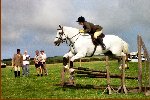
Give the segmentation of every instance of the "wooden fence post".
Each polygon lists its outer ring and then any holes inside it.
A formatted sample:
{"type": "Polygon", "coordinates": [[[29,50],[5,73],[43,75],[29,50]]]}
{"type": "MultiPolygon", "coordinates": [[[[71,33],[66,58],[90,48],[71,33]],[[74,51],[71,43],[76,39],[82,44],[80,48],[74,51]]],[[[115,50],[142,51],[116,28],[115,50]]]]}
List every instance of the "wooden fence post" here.
{"type": "Polygon", "coordinates": [[[63,67],[61,71],[61,85],[64,86],[65,82],[65,68],[63,67]]]}
{"type": "Polygon", "coordinates": [[[106,89],[108,92],[108,94],[112,94],[112,90],[111,92],[112,88],[114,90],[110,85],[110,76],[109,67],[109,63],[108,62],[109,58],[110,57],[106,56],[106,67],[107,79],[107,87],[102,94],[105,92],[106,89]]]}
{"type": "Polygon", "coordinates": [[[127,94],[127,90],[125,84],[125,56],[122,56],[122,68],[121,72],[122,70],[121,77],[121,85],[118,89],[118,91],[123,93],[123,91],[126,95],[127,94]]]}
{"type": "Polygon", "coordinates": [[[82,61],[81,63],[81,57],[80,60],[80,68],[81,66],[82,61]]]}
{"type": "Polygon", "coordinates": [[[139,88],[139,92],[142,92],[142,65],[141,52],[142,45],[141,42],[141,38],[138,34],[137,43],[138,41],[138,76],[139,88]]]}

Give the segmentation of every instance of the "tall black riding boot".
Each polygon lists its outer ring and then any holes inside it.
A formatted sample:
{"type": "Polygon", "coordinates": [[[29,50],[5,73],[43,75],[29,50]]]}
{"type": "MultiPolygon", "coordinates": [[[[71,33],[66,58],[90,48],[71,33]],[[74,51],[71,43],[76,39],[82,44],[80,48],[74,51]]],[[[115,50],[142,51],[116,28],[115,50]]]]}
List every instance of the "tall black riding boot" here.
{"type": "Polygon", "coordinates": [[[17,71],[14,71],[15,79],[17,76],[17,71]]]}
{"type": "Polygon", "coordinates": [[[95,46],[99,45],[99,43],[97,39],[93,39],[92,41],[94,45],[97,45],[95,46]]]}
{"type": "Polygon", "coordinates": [[[20,71],[18,71],[18,75],[20,78],[20,71]]]}
{"type": "Polygon", "coordinates": [[[101,45],[103,50],[107,49],[106,48],[105,44],[103,43],[103,39],[102,38],[98,38],[96,39],[99,44],[101,45]]]}
{"type": "Polygon", "coordinates": [[[103,50],[107,49],[106,48],[105,43],[104,45],[103,41],[101,45],[103,50]]]}

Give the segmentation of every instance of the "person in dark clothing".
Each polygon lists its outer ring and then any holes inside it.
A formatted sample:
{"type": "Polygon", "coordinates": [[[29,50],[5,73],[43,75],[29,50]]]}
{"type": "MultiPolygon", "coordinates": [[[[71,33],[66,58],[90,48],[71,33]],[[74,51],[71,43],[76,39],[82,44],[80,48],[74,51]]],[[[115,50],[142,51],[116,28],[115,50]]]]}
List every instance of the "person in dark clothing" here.
{"type": "Polygon", "coordinates": [[[12,64],[14,69],[14,73],[15,77],[20,77],[20,67],[22,67],[23,63],[23,57],[21,53],[20,54],[20,49],[17,49],[17,54],[14,54],[12,61],[12,64]]]}
{"type": "Polygon", "coordinates": [[[101,26],[97,25],[95,25],[92,23],[85,21],[85,18],[81,16],[81,18],[80,16],[76,22],[80,23],[79,24],[79,25],[83,25],[84,30],[81,30],[78,32],[83,33],[89,33],[91,35],[93,43],[95,44],[93,45],[99,45],[100,44],[101,45],[103,50],[107,49],[106,48],[105,44],[103,43],[103,39],[105,36],[102,31],[103,28],[101,26]]]}

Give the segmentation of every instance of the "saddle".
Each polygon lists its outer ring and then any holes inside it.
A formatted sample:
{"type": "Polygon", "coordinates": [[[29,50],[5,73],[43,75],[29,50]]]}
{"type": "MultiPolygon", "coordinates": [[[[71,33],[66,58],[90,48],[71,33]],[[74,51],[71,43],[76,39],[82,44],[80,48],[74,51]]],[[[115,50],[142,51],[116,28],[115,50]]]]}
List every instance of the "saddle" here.
{"type": "Polygon", "coordinates": [[[91,37],[93,44],[97,46],[98,45],[103,45],[103,39],[105,36],[102,32],[101,35],[96,38],[98,39],[95,39],[93,34],[92,33],[91,37]]]}
{"type": "Polygon", "coordinates": [[[96,38],[98,39],[95,39],[93,33],[91,36],[92,41],[94,45],[95,45],[94,50],[91,56],[91,58],[94,54],[98,45],[101,45],[103,50],[107,49],[106,48],[105,44],[103,43],[103,39],[105,36],[102,32],[101,35],[96,38]]]}

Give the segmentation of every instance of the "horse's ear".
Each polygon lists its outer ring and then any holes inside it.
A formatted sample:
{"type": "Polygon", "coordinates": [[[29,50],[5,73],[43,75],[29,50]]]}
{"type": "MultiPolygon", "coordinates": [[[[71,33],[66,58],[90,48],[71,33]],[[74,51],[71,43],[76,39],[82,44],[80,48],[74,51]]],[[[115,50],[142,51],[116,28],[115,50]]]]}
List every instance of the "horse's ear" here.
{"type": "Polygon", "coordinates": [[[62,28],[61,25],[59,25],[60,29],[62,28]]]}

